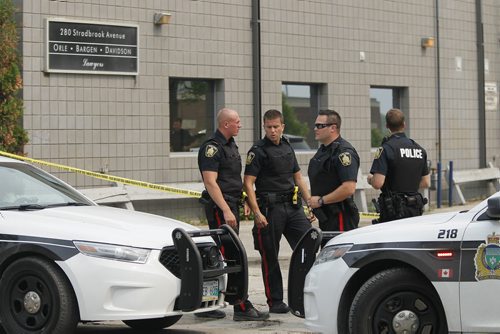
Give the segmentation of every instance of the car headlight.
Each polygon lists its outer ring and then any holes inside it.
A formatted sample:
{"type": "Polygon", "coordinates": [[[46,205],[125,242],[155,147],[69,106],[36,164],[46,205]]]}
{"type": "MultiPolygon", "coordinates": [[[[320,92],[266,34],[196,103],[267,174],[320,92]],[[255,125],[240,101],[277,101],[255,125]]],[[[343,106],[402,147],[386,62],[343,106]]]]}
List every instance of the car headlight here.
{"type": "Polygon", "coordinates": [[[118,245],[98,243],[87,242],[79,241],[74,241],[73,243],[80,252],[85,255],[102,258],[136,263],[145,263],[147,260],[151,250],[147,249],[118,245]]]}
{"type": "Polygon", "coordinates": [[[353,244],[343,244],[341,245],[335,245],[327,246],[321,250],[320,254],[318,256],[315,261],[314,265],[316,265],[330,261],[336,260],[336,259],[340,258],[352,248],[353,244]]]}

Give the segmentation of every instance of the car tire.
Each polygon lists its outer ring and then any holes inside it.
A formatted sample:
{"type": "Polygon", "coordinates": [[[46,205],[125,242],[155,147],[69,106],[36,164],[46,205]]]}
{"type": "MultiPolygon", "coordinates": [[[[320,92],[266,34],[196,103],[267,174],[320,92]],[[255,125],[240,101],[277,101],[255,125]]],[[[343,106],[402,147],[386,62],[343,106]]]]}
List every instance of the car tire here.
{"type": "Polygon", "coordinates": [[[400,333],[406,328],[408,333],[434,333],[439,334],[448,333],[445,315],[440,301],[432,285],[417,271],[407,268],[393,268],[382,271],[373,276],[364,283],[355,296],[350,308],[349,317],[349,328],[351,334],[400,333]]]}
{"type": "Polygon", "coordinates": [[[40,334],[44,333],[57,334],[66,334],[73,333],[79,321],[77,302],[72,287],[64,274],[56,264],[46,259],[35,257],[18,259],[7,267],[0,280],[0,321],[6,333],[40,334]]]}
{"type": "Polygon", "coordinates": [[[179,321],[182,315],[178,315],[176,316],[172,316],[160,318],[147,319],[131,320],[124,320],[123,322],[128,326],[136,330],[145,331],[155,331],[172,326],[179,321]]]}

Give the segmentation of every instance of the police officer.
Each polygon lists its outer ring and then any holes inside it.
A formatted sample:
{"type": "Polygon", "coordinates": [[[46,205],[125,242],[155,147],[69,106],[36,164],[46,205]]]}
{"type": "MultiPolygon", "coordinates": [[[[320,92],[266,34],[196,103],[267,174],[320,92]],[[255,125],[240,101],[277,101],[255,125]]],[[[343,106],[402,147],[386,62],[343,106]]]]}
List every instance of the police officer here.
{"type": "Polygon", "coordinates": [[[309,164],[308,173],[312,195],[308,203],[319,221],[320,229],[328,231],[345,231],[357,228],[359,221],[359,213],[352,196],[355,192],[359,165],[359,157],[353,146],[340,136],[341,117],[335,110],[320,110],[315,122],[315,139],[319,141],[321,145],[309,164]]]}
{"type": "MultiPolygon", "coordinates": [[[[202,196],[205,202],[205,211],[210,229],[217,229],[223,224],[229,224],[238,234],[239,230],[239,211],[241,203],[242,186],[241,173],[242,169],[241,158],[237,146],[233,137],[237,136],[241,125],[238,113],[232,109],[224,108],[218,112],[217,117],[218,128],[213,136],[203,143],[199,150],[198,157],[198,163],[206,191],[202,196]]],[[[254,308],[251,302],[247,300],[234,306],[234,315],[233,320],[237,321],[254,320],[266,320],[270,314],[261,312],[254,308]]],[[[195,314],[200,317],[217,318],[223,318],[226,314],[219,310],[195,314]]]]}
{"type": "Polygon", "coordinates": [[[367,181],[373,188],[383,190],[377,202],[380,214],[380,218],[372,223],[384,222],[407,217],[418,216],[423,213],[423,208],[427,201],[418,191],[419,188],[428,188],[430,183],[430,178],[426,150],[404,134],[405,120],[403,112],[398,109],[390,109],[386,115],[386,126],[391,132],[390,136],[384,139],[381,146],[377,151],[367,181]]]}
{"type": "Polygon", "coordinates": [[[270,313],[287,313],[290,309],[287,304],[283,302],[283,282],[278,257],[281,238],[283,234],[293,250],[301,237],[311,226],[305,215],[301,200],[301,193],[305,200],[310,197],[307,186],[301,175],[299,166],[294,151],[286,138],[282,136],[285,125],[282,113],[273,109],[265,112],[263,119],[264,123],[265,137],[257,142],[249,151],[247,156],[244,179],[244,186],[248,196],[248,201],[255,217],[253,231],[255,249],[259,251],[261,256],[261,266],[267,301],[270,313]]]}

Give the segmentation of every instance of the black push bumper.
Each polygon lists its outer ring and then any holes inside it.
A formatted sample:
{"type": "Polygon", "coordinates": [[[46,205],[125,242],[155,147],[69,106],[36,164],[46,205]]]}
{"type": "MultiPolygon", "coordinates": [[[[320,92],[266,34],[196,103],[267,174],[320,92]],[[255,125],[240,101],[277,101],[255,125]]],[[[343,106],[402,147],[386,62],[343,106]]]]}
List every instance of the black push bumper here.
{"type": "Polygon", "coordinates": [[[174,244],[179,257],[181,280],[181,290],[180,295],[177,301],[177,308],[186,312],[193,311],[200,308],[202,303],[203,291],[203,283],[205,279],[214,278],[227,274],[228,278],[225,294],[225,301],[232,305],[248,299],[248,264],[246,252],[239,238],[230,226],[226,225],[222,225],[220,229],[208,230],[186,231],[180,228],[175,229],[172,234],[174,244]],[[221,248],[224,248],[224,259],[225,265],[214,269],[204,268],[202,257],[198,248],[192,238],[205,237],[207,236],[219,238],[221,242],[221,248]]]}
{"type": "Polygon", "coordinates": [[[343,232],[324,232],[315,227],[313,227],[304,234],[293,251],[290,262],[288,278],[288,302],[293,314],[298,317],[305,317],[304,306],[304,285],[306,276],[309,271],[315,262],[316,256],[321,245],[343,232]]]}

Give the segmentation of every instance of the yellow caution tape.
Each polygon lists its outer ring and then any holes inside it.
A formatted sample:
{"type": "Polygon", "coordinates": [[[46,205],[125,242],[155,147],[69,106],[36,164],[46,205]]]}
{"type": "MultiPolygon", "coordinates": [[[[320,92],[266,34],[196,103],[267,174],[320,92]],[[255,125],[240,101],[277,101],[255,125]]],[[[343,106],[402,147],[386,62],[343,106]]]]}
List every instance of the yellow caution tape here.
{"type": "MultiPolygon", "coordinates": [[[[365,212],[359,212],[360,219],[361,218],[379,218],[379,213],[365,212]]],[[[313,214],[312,210],[311,208],[307,206],[303,206],[306,216],[308,217],[313,214]]]]}
{"type": "Polygon", "coordinates": [[[144,188],[157,190],[172,193],[184,195],[197,198],[201,197],[201,192],[197,191],[181,189],[173,187],[130,179],[85,170],[81,169],[35,159],[17,155],[2,151],[0,151],[0,155],[15,159],[50,167],[53,167],[68,171],[77,173],[107,181],[111,181],[144,188]]]}
{"type": "Polygon", "coordinates": [[[380,214],[375,212],[359,212],[360,218],[379,218],[380,214]]]}
{"type": "MultiPolygon", "coordinates": [[[[53,167],[64,170],[81,174],[103,180],[108,181],[115,182],[151,189],[188,196],[191,197],[200,198],[202,193],[198,191],[188,190],[157,184],[141,181],[110,175],[85,170],[68,166],[30,158],[2,151],[0,151],[0,155],[15,159],[46,166],[53,167]]],[[[379,213],[359,212],[360,218],[379,218],[379,213]]],[[[297,196],[297,191],[295,191],[293,196],[297,196]]],[[[247,193],[243,193],[245,197],[247,193]]]]}

